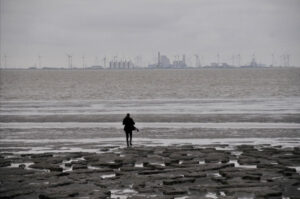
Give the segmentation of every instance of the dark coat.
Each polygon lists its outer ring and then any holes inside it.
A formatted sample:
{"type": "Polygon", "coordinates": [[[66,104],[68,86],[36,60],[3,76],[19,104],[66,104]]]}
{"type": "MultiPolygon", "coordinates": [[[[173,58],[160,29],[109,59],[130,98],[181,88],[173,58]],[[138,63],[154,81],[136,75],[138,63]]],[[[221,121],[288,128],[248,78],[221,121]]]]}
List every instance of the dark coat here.
{"type": "Polygon", "coordinates": [[[135,123],[132,118],[128,117],[125,117],[123,121],[124,129],[126,131],[132,131],[136,129],[134,125],[135,125],[135,123]]]}

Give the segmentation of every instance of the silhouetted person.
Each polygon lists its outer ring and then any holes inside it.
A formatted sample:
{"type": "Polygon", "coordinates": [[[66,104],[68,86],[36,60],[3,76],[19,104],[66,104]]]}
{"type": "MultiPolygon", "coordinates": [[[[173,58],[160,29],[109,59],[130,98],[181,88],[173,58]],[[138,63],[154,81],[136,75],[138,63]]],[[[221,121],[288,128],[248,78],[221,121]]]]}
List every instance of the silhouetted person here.
{"type": "Polygon", "coordinates": [[[128,112],[126,116],[123,120],[124,130],[126,134],[126,138],[127,146],[132,145],[132,131],[135,130],[139,131],[135,126],[134,127],[135,123],[133,119],[131,118],[129,113],[128,112]],[[128,139],[129,137],[129,141],[128,139]]]}

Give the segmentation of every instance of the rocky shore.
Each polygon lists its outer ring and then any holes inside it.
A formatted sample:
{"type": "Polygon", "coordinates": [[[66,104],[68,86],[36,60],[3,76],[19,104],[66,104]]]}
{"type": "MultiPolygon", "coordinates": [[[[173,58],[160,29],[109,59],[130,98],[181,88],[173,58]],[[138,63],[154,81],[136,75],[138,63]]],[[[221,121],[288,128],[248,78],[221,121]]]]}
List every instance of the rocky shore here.
{"type": "Polygon", "coordinates": [[[21,154],[11,153],[0,153],[0,198],[8,198],[23,199],[32,198],[47,199],[70,198],[94,199],[99,198],[127,198],[131,199],[146,198],[224,198],[275,198],[300,198],[300,177],[299,173],[300,163],[300,147],[286,148],[279,146],[262,145],[258,146],[248,145],[239,145],[231,149],[226,145],[172,145],[168,146],[136,146],[128,148],[121,148],[117,146],[102,146],[97,153],[79,152],[44,153],[35,154],[25,153],[21,154]]]}

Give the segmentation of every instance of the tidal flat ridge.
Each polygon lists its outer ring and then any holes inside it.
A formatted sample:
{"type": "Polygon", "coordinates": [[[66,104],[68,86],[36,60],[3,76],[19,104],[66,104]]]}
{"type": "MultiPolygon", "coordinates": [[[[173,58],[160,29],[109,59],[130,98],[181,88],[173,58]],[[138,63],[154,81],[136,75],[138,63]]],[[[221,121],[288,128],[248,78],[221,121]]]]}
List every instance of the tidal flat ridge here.
{"type": "Polygon", "coordinates": [[[1,153],[0,160],[1,189],[0,198],[38,198],[42,199],[75,198],[126,198],[130,199],[147,198],[220,198],[298,198],[300,194],[300,147],[285,148],[280,146],[262,145],[251,145],[239,144],[233,147],[226,144],[194,145],[177,144],[166,146],[138,146],[127,148],[116,146],[101,146],[93,152],[71,152],[13,153],[1,153]]]}

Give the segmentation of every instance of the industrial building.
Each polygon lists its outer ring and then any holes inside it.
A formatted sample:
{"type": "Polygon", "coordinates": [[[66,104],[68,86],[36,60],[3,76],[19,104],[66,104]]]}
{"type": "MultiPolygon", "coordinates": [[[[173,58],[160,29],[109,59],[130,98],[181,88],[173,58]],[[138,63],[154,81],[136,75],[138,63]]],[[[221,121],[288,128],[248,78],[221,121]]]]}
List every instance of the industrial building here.
{"type": "Polygon", "coordinates": [[[129,60],[130,61],[126,60],[111,60],[109,63],[109,68],[112,69],[126,69],[133,68],[134,66],[134,64],[129,60]]]}
{"type": "Polygon", "coordinates": [[[158,51],[157,63],[148,65],[149,68],[185,68],[186,66],[186,60],[185,55],[183,55],[181,60],[180,61],[179,56],[175,56],[175,59],[171,65],[170,59],[167,56],[159,54],[161,53],[159,52],[158,51]]]}

